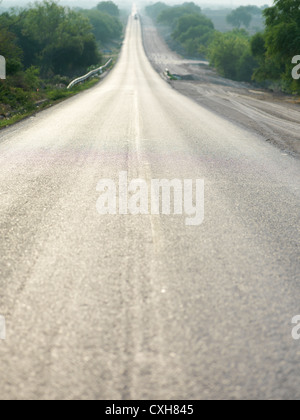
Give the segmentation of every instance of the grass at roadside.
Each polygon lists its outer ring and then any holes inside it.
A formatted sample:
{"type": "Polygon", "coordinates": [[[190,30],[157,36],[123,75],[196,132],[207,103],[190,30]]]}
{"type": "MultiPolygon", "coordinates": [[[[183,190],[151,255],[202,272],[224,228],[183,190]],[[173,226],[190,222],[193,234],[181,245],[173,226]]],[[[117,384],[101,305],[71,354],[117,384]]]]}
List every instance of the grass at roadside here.
{"type": "Polygon", "coordinates": [[[0,120],[0,129],[10,126],[51,106],[75,95],[96,85],[100,81],[99,77],[94,77],[85,82],[77,85],[70,89],[64,88],[59,88],[49,89],[45,90],[40,98],[41,100],[36,103],[33,103],[26,107],[26,108],[15,111],[14,110],[14,114],[4,119],[0,120]]]}

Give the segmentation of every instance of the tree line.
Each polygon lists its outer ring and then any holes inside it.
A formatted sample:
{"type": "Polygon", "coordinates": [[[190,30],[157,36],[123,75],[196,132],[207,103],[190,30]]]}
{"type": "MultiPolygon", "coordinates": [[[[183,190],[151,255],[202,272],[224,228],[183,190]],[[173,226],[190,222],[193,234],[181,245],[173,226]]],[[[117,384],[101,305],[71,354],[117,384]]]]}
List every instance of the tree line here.
{"type": "Polygon", "coordinates": [[[173,40],[179,43],[189,55],[196,55],[204,53],[209,44],[212,40],[215,31],[213,23],[210,19],[203,15],[200,7],[191,2],[176,6],[169,6],[160,2],[146,8],[146,11],[157,23],[169,26],[172,32],[172,36],[173,40]]]}
{"type": "Polygon", "coordinates": [[[0,15],[0,54],[6,58],[7,68],[7,79],[0,82],[0,102],[2,108],[8,105],[13,108],[27,104],[41,96],[36,93],[48,84],[67,83],[71,78],[80,75],[92,66],[101,66],[102,60],[101,47],[112,40],[120,37],[122,33],[122,25],[119,19],[119,9],[113,2],[107,1],[99,3],[96,8],[89,10],[75,10],[59,5],[55,0],[45,0],[41,2],[37,2],[22,9],[14,8],[0,15]]]}
{"type": "Polygon", "coordinates": [[[169,6],[161,2],[157,3],[146,8],[147,13],[159,24],[167,25],[171,31],[171,36],[174,41],[178,42],[188,55],[206,57],[222,76],[238,81],[253,82],[258,82],[267,87],[273,87],[289,93],[300,93],[300,82],[291,77],[293,67],[292,58],[300,53],[299,41],[300,37],[300,0],[274,0],[274,5],[270,7],[245,6],[233,10],[227,17],[227,21],[235,28],[231,31],[223,33],[215,30],[213,22],[203,14],[201,8],[193,3],[186,3],[176,6],[169,6]],[[251,37],[247,30],[250,25],[253,15],[262,14],[265,20],[265,30],[251,37]]]}
{"type": "Polygon", "coordinates": [[[254,15],[259,16],[263,13],[262,12],[267,6],[258,7],[256,6],[251,5],[247,6],[241,6],[234,10],[229,14],[228,14],[226,19],[229,24],[239,29],[243,26],[244,26],[248,29],[249,28],[253,18],[254,15]]]}

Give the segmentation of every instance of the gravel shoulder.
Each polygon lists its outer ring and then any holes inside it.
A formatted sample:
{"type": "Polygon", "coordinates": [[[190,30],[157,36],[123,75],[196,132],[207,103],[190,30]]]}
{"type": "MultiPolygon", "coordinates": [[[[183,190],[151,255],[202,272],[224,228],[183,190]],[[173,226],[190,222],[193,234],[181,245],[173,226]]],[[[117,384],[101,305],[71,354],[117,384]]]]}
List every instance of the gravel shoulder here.
{"type": "Polygon", "coordinates": [[[170,49],[153,24],[152,20],[144,16],[142,22],[144,45],[148,58],[155,69],[163,78],[166,67],[173,74],[181,76],[183,80],[169,81],[172,87],[184,95],[189,97],[207,109],[248,130],[261,136],[268,142],[278,147],[284,152],[300,158],[300,99],[289,95],[278,94],[262,89],[257,89],[250,84],[237,82],[220,77],[205,61],[184,59],[170,49]]]}

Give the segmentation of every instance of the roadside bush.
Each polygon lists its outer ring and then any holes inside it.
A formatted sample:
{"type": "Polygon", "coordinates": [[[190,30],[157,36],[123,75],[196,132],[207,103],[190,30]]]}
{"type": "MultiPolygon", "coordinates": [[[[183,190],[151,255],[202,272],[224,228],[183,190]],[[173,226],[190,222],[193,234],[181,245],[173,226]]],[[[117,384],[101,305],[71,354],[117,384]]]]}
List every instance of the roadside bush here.
{"type": "Polygon", "coordinates": [[[24,79],[28,90],[37,90],[39,87],[40,89],[41,81],[39,75],[40,77],[40,69],[34,66],[30,66],[25,72],[24,79]]]}
{"type": "Polygon", "coordinates": [[[252,57],[250,39],[245,31],[241,30],[237,30],[223,34],[218,32],[214,34],[214,38],[208,49],[208,55],[211,65],[215,67],[220,74],[225,77],[233,80],[250,82],[252,78],[253,72],[258,62],[252,57]]]}
{"type": "Polygon", "coordinates": [[[177,41],[182,45],[189,55],[198,55],[202,52],[202,55],[208,45],[212,39],[214,31],[214,26],[211,20],[202,15],[185,15],[178,19],[177,23],[176,28],[172,35],[173,39],[177,41]]]}

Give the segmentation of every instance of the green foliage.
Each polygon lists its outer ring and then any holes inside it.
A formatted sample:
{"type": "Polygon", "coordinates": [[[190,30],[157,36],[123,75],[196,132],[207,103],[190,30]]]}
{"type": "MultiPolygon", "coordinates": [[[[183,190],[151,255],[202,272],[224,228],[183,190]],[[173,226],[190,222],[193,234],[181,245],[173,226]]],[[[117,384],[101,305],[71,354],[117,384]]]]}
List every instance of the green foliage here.
{"type": "Polygon", "coordinates": [[[188,14],[190,15],[185,15],[178,19],[177,23],[176,28],[173,34],[173,37],[183,42],[190,38],[196,35],[204,35],[207,31],[215,29],[211,21],[203,15],[198,15],[188,14]]]}
{"type": "Polygon", "coordinates": [[[251,51],[251,46],[249,37],[244,30],[236,30],[224,34],[216,32],[213,40],[208,49],[208,55],[210,60],[210,64],[214,66],[221,75],[227,78],[239,81],[251,81],[252,75],[257,63],[253,57],[251,51]]]}
{"type": "Polygon", "coordinates": [[[182,44],[186,51],[191,55],[197,55],[200,51],[204,51],[203,47],[207,47],[208,44],[213,36],[214,30],[213,24],[210,19],[201,14],[187,14],[177,19],[177,24],[175,30],[172,35],[173,39],[177,41],[182,44]]]}
{"type": "Polygon", "coordinates": [[[252,10],[252,6],[244,7],[242,6],[232,11],[227,17],[227,22],[233,26],[237,28],[240,28],[243,24],[248,29],[252,20],[252,16],[250,10],[252,10]]]}
{"type": "Polygon", "coordinates": [[[53,73],[66,74],[70,74],[79,67],[83,67],[99,62],[96,43],[91,31],[91,27],[88,20],[78,13],[57,5],[55,2],[45,0],[40,4],[36,3],[35,8],[29,9],[24,20],[23,33],[26,37],[33,41],[37,48],[33,63],[41,67],[44,74],[50,69],[53,73]]]}
{"type": "Polygon", "coordinates": [[[60,6],[52,0],[45,0],[41,3],[36,3],[30,8],[19,11],[12,11],[9,15],[1,16],[0,21],[4,22],[11,32],[15,34],[19,46],[23,52],[23,62],[26,68],[33,65],[41,68],[43,76],[57,73],[64,74],[73,74],[79,69],[83,69],[92,64],[99,63],[100,59],[95,38],[92,32],[92,28],[88,19],[81,14],[64,7],[60,6]]]}
{"type": "MultiPolygon", "coordinates": [[[[6,106],[0,102],[0,114],[5,115],[6,111],[12,108],[17,109],[11,114],[9,111],[10,117],[7,119],[0,120],[0,129],[11,125],[33,114],[37,111],[37,107],[34,103],[35,101],[43,99],[39,106],[42,109],[56,102],[74,95],[93,86],[98,82],[98,78],[93,78],[83,84],[77,85],[73,88],[68,90],[63,89],[51,88],[47,89],[43,94],[30,94],[22,89],[18,88],[8,91],[9,92],[6,98],[6,104],[11,104],[6,106]]],[[[3,85],[0,84],[0,98],[2,98],[3,85]]]]}
{"type": "Polygon", "coordinates": [[[254,35],[251,40],[251,51],[253,55],[254,56],[258,58],[264,57],[264,56],[266,52],[265,38],[263,33],[258,33],[254,35]]]}
{"type": "Polygon", "coordinates": [[[291,75],[292,70],[295,65],[291,63],[293,57],[300,54],[300,0],[274,0],[273,7],[264,6],[260,7],[250,5],[239,7],[227,16],[228,22],[237,28],[231,32],[223,33],[215,31],[211,20],[203,16],[199,7],[193,3],[187,3],[172,7],[160,2],[146,8],[148,14],[159,23],[169,26],[173,40],[180,44],[189,55],[205,55],[221,75],[235,80],[248,82],[255,81],[262,83],[267,87],[274,84],[281,90],[294,93],[300,93],[300,80],[294,80],[291,75]],[[253,16],[265,16],[266,28],[264,32],[257,33],[251,38],[245,30],[241,30],[242,25],[246,28],[250,27],[253,16]]]}
{"type": "Polygon", "coordinates": [[[164,11],[170,8],[171,7],[165,4],[166,3],[158,2],[153,5],[149,6],[146,7],[146,13],[156,21],[159,15],[164,11]]]}
{"type": "Polygon", "coordinates": [[[113,2],[111,1],[102,1],[104,2],[100,2],[96,7],[98,11],[109,14],[110,15],[115,17],[119,17],[120,13],[118,6],[113,2]]]}
{"type": "Polygon", "coordinates": [[[252,21],[252,17],[255,16],[260,16],[262,13],[262,9],[256,6],[250,5],[248,6],[241,6],[234,10],[229,14],[228,14],[226,19],[228,23],[232,25],[233,27],[240,28],[241,26],[245,26],[248,30],[252,21]]]}
{"type": "Polygon", "coordinates": [[[293,56],[299,53],[300,29],[300,0],[275,0],[275,5],[272,7],[265,10],[264,14],[266,18],[266,40],[267,52],[270,56],[279,53],[283,60],[289,59],[293,56]]]}
{"type": "Polygon", "coordinates": [[[56,101],[67,97],[70,96],[68,91],[66,90],[59,89],[56,89],[49,91],[47,96],[48,96],[49,99],[53,101],[56,101]]]}
{"type": "Polygon", "coordinates": [[[7,74],[15,74],[22,69],[22,50],[18,47],[16,38],[13,33],[9,32],[7,28],[3,26],[4,27],[0,27],[0,54],[6,58],[7,70],[7,74]]]}
{"type": "Polygon", "coordinates": [[[204,54],[205,50],[213,35],[214,30],[214,26],[211,20],[204,16],[201,12],[201,8],[192,2],[191,2],[178,6],[168,7],[163,3],[157,3],[154,5],[146,8],[148,14],[160,23],[168,26],[173,30],[172,37],[175,41],[181,45],[189,55],[195,55],[204,54]]]}
{"type": "Polygon", "coordinates": [[[121,37],[123,28],[121,23],[119,19],[106,13],[101,12],[93,9],[94,10],[85,10],[81,11],[82,15],[88,18],[91,25],[93,29],[92,30],[95,37],[97,41],[103,44],[113,39],[118,39],[121,37]]]}
{"type": "Polygon", "coordinates": [[[275,0],[274,6],[266,9],[263,12],[266,19],[266,29],[264,34],[258,35],[252,41],[252,51],[259,61],[259,68],[255,71],[254,78],[259,81],[264,80],[270,80],[277,81],[284,91],[300,93],[300,80],[296,81],[292,79],[291,72],[294,65],[291,63],[292,57],[300,53],[299,47],[300,43],[300,0],[275,0]]]}
{"type": "Polygon", "coordinates": [[[185,15],[197,14],[201,14],[201,8],[193,3],[185,3],[181,6],[176,6],[170,7],[165,10],[164,10],[158,15],[157,20],[160,23],[168,25],[172,27],[176,27],[178,20],[179,19],[185,15]]]}
{"type": "Polygon", "coordinates": [[[245,6],[244,9],[248,12],[253,15],[261,15],[262,13],[262,9],[266,7],[264,5],[263,8],[260,8],[254,5],[248,5],[250,6],[245,6]]]}
{"type": "Polygon", "coordinates": [[[249,82],[252,82],[253,74],[254,71],[257,66],[257,62],[255,58],[253,57],[249,43],[248,43],[246,48],[237,62],[237,69],[236,73],[238,82],[239,81],[249,82]]]}
{"type": "Polygon", "coordinates": [[[36,90],[40,87],[41,83],[40,77],[40,69],[34,66],[30,66],[25,72],[24,79],[28,90],[36,90]]]}
{"type": "MultiPolygon", "coordinates": [[[[83,89],[79,86],[69,92],[63,87],[68,85],[71,79],[86,72],[89,67],[94,66],[98,67],[102,61],[95,35],[99,35],[97,40],[102,41],[98,31],[105,30],[105,40],[109,41],[116,36],[120,36],[123,28],[117,17],[101,12],[97,9],[81,13],[59,5],[54,0],[46,0],[29,5],[26,9],[13,9],[0,15],[0,54],[6,58],[7,64],[7,80],[0,80],[0,115],[4,115],[10,121],[15,121],[36,109],[37,103],[57,100],[71,95],[83,89]]],[[[83,87],[92,85],[98,78],[93,81],[88,81],[83,87]]],[[[5,125],[7,121],[1,119],[0,126],[5,125]]]]}
{"type": "Polygon", "coordinates": [[[276,59],[266,56],[267,50],[265,37],[265,33],[258,33],[252,37],[251,42],[251,51],[253,56],[258,61],[258,66],[255,70],[253,76],[253,80],[260,82],[265,82],[269,80],[274,80],[278,79],[278,76],[284,69],[276,59]]]}

